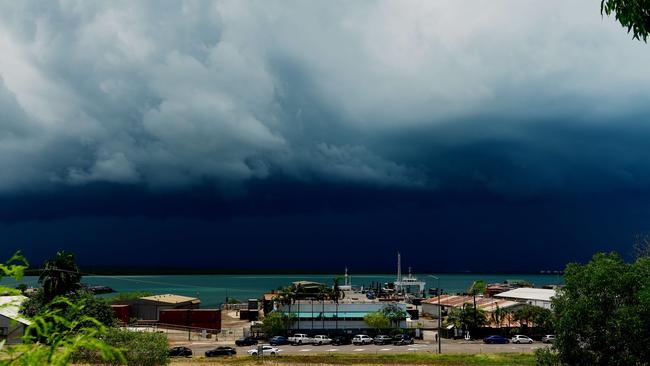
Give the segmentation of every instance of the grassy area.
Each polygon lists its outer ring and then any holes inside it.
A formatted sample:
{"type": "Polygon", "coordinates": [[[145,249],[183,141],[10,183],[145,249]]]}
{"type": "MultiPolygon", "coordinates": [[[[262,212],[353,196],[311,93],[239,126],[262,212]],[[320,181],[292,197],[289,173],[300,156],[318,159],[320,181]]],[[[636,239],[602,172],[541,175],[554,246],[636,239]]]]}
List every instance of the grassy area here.
{"type": "Polygon", "coordinates": [[[230,365],[281,365],[285,366],[310,364],[315,365],[428,365],[455,366],[471,366],[475,365],[488,366],[522,366],[535,365],[535,356],[531,353],[494,353],[472,354],[404,354],[379,355],[373,354],[333,354],[311,355],[286,355],[274,357],[267,357],[260,359],[245,357],[219,358],[201,358],[182,360],[173,360],[171,365],[178,366],[185,365],[192,366],[217,364],[230,365]]]}

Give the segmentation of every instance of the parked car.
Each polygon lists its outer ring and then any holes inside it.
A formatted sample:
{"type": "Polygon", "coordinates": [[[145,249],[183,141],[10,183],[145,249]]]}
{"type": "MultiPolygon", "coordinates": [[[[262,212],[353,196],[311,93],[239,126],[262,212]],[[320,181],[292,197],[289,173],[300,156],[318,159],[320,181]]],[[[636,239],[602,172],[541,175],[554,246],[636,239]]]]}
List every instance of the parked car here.
{"type": "Polygon", "coordinates": [[[492,335],[485,337],[483,340],[484,343],[489,344],[506,344],[510,342],[508,338],[498,335],[492,335]]]}
{"type": "Polygon", "coordinates": [[[349,337],[345,336],[336,336],[332,338],[332,340],[331,344],[334,345],[346,345],[351,343],[351,339],[349,337]]]}
{"type": "Polygon", "coordinates": [[[530,337],[523,335],[516,335],[512,337],[511,342],[512,343],[519,344],[524,343],[531,344],[534,342],[533,341],[530,337]]]}
{"type": "Polygon", "coordinates": [[[289,341],[287,337],[281,336],[275,336],[271,338],[269,343],[273,346],[289,344],[289,341]]]}
{"type": "MultiPolygon", "coordinates": [[[[272,346],[268,345],[264,345],[262,350],[262,355],[264,356],[269,355],[274,356],[278,354],[281,350],[272,346]]],[[[247,351],[248,354],[252,356],[257,356],[258,354],[258,350],[259,349],[255,348],[247,351]]]]}
{"type": "Polygon", "coordinates": [[[555,335],[544,335],[546,336],[542,337],[542,342],[545,343],[553,343],[555,340],[555,335]]]}
{"type": "Polygon", "coordinates": [[[378,335],[373,339],[374,344],[379,345],[389,344],[392,343],[392,339],[390,336],[386,335],[378,335]]]}
{"type": "Polygon", "coordinates": [[[258,343],[258,341],[252,337],[242,337],[244,338],[240,338],[235,341],[236,346],[240,347],[245,346],[257,345],[258,343]]]}
{"type": "Polygon", "coordinates": [[[324,335],[317,335],[312,339],[314,339],[313,343],[314,345],[318,345],[331,344],[332,340],[328,336],[324,335]]]}
{"type": "Polygon", "coordinates": [[[406,334],[398,334],[393,338],[393,342],[391,342],[395,345],[402,345],[413,344],[414,340],[410,335],[406,334]]]}
{"type": "Polygon", "coordinates": [[[355,335],[352,340],[352,344],[356,345],[360,345],[371,344],[373,343],[373,338],[372,338],[367,335],[355,335]]]}
{"type": "Polygon", "coordinates": [[[302,334],[298,333],[288,338],[289,342],[293,345],[312,344],[313,344],[314,340],[314,339],[310,337],[306,334],[302,334]]]}
{"type": "Polygon", "coordinates": [[[220,346],[205,352],[205,357],[227,356],[232,356],[236,354],[236,350],[232,347],[226,346],[220,346]]]}
{"type": "Polygon", "coordinates": [[[190,348],[182,346],[176,346],[178,347],[173,347],[169,349],[169,357],[190,357],[194,354],[190,348]]]}

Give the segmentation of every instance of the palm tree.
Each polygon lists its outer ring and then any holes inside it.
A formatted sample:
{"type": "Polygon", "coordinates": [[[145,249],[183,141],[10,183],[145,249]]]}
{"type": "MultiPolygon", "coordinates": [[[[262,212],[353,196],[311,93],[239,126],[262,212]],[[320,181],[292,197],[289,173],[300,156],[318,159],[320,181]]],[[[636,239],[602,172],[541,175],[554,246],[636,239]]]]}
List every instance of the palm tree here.
{"type": "Polygon", "coordinates": [[[331,290],[331,293],[330,298],[334,301],[336,308],[336,328],[338,331],[338,308],[339,300],[345,297],[345,293],[340,289],[340,277],[336,277],[333,282],[333,286],[331,290]]]}
{"type": "MultiPolygon", "coordinates": [[[[469,290],[470,293],[473,297],[474,320],[474,324],[478,324],[478,310],[476,304],[476,295],[481,294],[485,294],[486,290],[487,290],[485,281],[481,280],[478,280],[473,283],[469,290]]],[[[474,331],[474,329],[471,330],[474,331]]]]}
{"type": "MultiPolygon", "coordinates": [[[[288,305],[288,313],[289,319],[291,316],[291,306],[295,299],[295,293],[293,287],[288,286],[280,289],[278,293],[273,299],[283,305],[288,305]]],[[[287,325],[288,327],[288,322],[287,325]]]]}
{"type": "Polygon", "coordinates": [[[58,251],[54,257],[45,261],[44,266],[38,281],[43,287],[44,295],[47,300],[51,300],[57,296],[65,295],[76,290],[80,287],[80,281],[82,276],[76,263],[74,254],[63,251],[58,251]]]}

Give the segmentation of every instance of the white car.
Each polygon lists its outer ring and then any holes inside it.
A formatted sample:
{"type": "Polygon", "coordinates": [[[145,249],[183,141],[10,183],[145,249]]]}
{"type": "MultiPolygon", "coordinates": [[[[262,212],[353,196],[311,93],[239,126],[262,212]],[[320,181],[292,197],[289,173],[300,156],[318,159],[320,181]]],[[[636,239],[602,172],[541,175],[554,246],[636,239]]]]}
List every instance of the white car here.
{"type": "MultiPolygon", "coordinates": [[[[276,348],[269,345],[263,345],[262,348],[262,355],[265,356],[269,355],[274,356],[281,352],[281,349],[276,348]]],[[[247,351],[248,354],[252,356],[257,356],[258,354],[258,350],[259,349],[255,348],[247,351]]]]}
{"type": "Polygon", "coordinates": [[[533,340],[527,336],[523,335],[516,335],[512,337],[511,342],[511,343],[518,344],[524,343],[531,344],[533,343],[533,340]]]}
{"type": "Polygon", "coordinates": [[[332,340],[328,336],[324,335],[317,335],[314,337],[314,341],[313,344],[316,345],[320,345],[331,344],[332,340]]]}
{"type": "Polygon", "coordinates": [[[372,344],[374,340],[370,337],[367,335],[357,335],[353,337],[352,342],[353,345],[359,345],[372,344]]]}

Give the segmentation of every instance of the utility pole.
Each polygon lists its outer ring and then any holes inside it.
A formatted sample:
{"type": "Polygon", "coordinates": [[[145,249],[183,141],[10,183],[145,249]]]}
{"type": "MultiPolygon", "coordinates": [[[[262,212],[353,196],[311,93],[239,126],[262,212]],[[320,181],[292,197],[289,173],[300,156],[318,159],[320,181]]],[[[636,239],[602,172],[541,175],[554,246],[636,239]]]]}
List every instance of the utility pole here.
{"type": "Polygon", "coordinates": [[[441,354],[441,305],[440,303],[441,295],[440,278],[432,275],[428,276],[431,277],[437,280],[437,293],[438,299],[437,297],[438,315],[438,332],[437,336],[438,346],[438,354],[441,354]]]}

